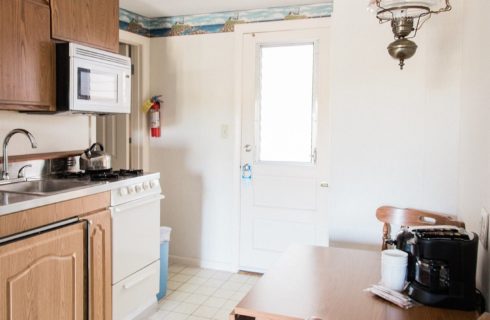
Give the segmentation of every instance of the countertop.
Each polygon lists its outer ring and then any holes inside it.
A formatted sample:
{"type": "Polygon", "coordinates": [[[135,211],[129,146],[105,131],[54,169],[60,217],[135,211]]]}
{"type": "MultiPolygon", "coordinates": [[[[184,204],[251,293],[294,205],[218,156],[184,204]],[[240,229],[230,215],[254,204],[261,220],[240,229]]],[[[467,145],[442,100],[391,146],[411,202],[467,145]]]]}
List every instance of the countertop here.
{"type": "Polygon", "coordinates": [[[116,189],[133,184],[154,179],[160,179],[160,173],[146,173],[140,176],[122,179],[117,181],[97,182],[82,188],[54,194],[42,196],[7,192],[0,192],[0,216],[51,204],[108,191],[116,189]]]}

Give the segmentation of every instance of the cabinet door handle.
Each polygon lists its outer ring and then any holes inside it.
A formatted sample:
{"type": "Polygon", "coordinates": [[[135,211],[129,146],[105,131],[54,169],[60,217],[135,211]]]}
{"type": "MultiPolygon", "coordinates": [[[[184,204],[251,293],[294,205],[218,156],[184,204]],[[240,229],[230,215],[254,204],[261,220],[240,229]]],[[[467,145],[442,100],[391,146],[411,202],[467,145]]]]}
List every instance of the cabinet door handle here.
{"type": "Polygon", "coordinates": [[[142,282],[148,278],[154,275],[155,273],[155,271],[153,271],[141,276],[136,279],[125,284],[124,284],[123,288],[125,289],[129,289],[142,282]]]}

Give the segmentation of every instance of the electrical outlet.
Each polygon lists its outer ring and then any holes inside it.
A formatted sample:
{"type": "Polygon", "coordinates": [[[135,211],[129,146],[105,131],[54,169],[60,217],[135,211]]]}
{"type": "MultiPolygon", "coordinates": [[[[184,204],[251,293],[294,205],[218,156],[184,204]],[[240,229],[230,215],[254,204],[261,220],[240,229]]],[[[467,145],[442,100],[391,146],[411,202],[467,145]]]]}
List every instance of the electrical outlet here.
{"type": "Polygon", "coordinates": [[[488,241],[489,221],[489,215],[485,208],[481,209],[480,236],[480,241],[484,249],[488,249],[488,241]]]}

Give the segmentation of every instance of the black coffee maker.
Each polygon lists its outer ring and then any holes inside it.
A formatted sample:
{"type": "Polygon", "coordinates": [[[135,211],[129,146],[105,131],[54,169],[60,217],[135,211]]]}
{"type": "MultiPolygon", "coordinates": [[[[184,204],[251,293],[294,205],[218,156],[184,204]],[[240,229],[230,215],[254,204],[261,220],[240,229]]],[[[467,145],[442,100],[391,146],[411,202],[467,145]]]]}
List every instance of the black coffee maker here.
{"type": "Polygon", "coordinates": [[[475,284],[477,258],[478,236],[474,233],[470,233],[461,228],[449,226],[435,226],[433,227],[422,227],[404,228],[397,237],[397,248],[408,253],[407,279],[410,283],[408,287],[408,295],[415,300],[425,305],[462,310],[472,310],[476,308],[477,298],[475,284]]]}

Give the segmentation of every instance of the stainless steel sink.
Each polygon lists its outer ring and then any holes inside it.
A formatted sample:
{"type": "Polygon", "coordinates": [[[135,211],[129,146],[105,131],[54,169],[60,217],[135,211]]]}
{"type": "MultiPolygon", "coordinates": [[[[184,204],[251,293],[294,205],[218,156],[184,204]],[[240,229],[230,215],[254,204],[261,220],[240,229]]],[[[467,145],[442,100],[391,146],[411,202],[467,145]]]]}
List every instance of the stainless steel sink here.
{"type": "Polygon", "coordinates": [[[47,179],[45,180],[39,180],[19,182],[4,185],[0,185],[0,192],[5,192],[26,194],[39,195],[49,195],[68,191],[72,191],[76,189],[80,189],[94,184],[93,182],[85,181],[71,180],[67,180],[47,179]]]}

